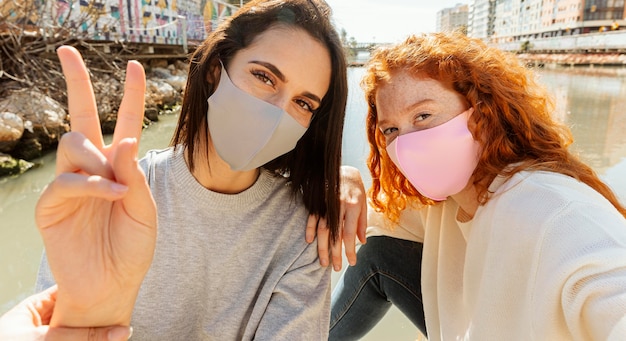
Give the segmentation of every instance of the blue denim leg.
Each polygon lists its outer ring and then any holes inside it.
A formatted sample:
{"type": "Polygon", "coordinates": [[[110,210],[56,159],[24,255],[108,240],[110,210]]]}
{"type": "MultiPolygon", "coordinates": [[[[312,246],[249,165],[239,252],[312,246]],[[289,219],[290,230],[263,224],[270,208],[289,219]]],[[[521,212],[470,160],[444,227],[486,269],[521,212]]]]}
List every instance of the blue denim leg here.
{"type": "Polygon", "coordinates": [[[331,300],[331,320],[329,340],[334,341],[358,340],[368,333],[383,317],[393,304],[426,336],[426,332],[421,291],[421,268],[422,244],[418,243],[384,236],[369,237],[366,244],[361,246],[357,253],[357,264],[353,267],[348,267],[342,275],[335,287],[331,300]]]}

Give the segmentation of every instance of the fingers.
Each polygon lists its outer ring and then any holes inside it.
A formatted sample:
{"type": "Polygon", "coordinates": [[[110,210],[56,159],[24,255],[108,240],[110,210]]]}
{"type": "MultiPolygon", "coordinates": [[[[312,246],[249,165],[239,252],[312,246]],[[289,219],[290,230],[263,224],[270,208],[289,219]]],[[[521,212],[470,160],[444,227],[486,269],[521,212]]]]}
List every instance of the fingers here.
{"type": "Polygon", "coordinates": [[[119,183],[128,186],[128,191],[122,200],[127,213],[135,220],[148,226],[156,228],[156,207],[144,174],[138,164],[136,159],[138,144],[136,138],[126,138],[119,141],[115,158],[113,163],[116,179],[119,183]]]}
{"type": "MultiPolygon", "coordinates": [[[[59,210],[63,208],[64,204],[69,203],[71,199],[91,197],[104,199],[110,201],[118,200],[126,194],[128,187],[97,175],[91,176],[73,173],[64,173],[59,176],[44,189],[36,205],[36,224],[40,229],[44,229],[58,223],[57,219],[64,219],[67,215],[63,214],[59,214],[59,210]]],[[[66,207],[67,214],[72,214],[76,207],[66,207]]]]}
{"type": "Polygon", "coordinates": [[[306,228],[305,237],[307,242],[312,243],[315,239],[317,233],[317,241],[318,253],[320,265],[325,267],[329,265],[329,244],[330,232],[326,223],[326,219],[322,218],[321,220],[317,215],[309,215],[306,228]]]}
{"type": "Polygon", "coordinates": [[[356,251],[356,238],[358,237],[361,243],[366,244],[367,212],[367,205],[362,195],[353,199],[351,200],[345,199],[341,201],[341,212],[343,216],[343,222],[342,237],[345,248],[345,254],[349,264],[353,267],[355,265],[357,260],[356,251]]]}
{"type": "Polygon", "coordinates": [[[344,243],[346,256],[350,265],[356,265],[356,237],[364,244],[366,242],[367,212],[366,192],[359,170],[351,166],[342,166],[340,171],[341,177],[341,213],[343,224],[343,232],[342,236],[344,243]]]}
{"type": "Polygon", "coordinates": [[[88,71],[79,52],[75,48],[68,46],[62,46],[57,49],[57,54],[60,60],[64,75],[66,80],[68,97],[68,106],[70,117],[71,131],[80,132],[90,140],[97,148],[101,149],[104,144],[102,136],[99,118],[94,94],[88,71]]]}
{"type": "MultiPolygon", "coordinates": [[[[347,209],[343,213],[345,214],[343,223],[342,236],[343,241],[345,248],[345,252],[348,262],[352,266],[356,264],[356,238],[359,220],[359,216],[361,215],[360,205],[358,204],[355,205],[342,202],[342,212],[345,207],[347,209]]],[[[341,252],[340,248],[338,252],[341,252]]]]}
{"type": "Polygon", "coordinates": [[[332,242],[331,249],[332,263],[334,271],[340,271],[342,267],[342,243],[341,239],[338,238],[333,244],[332,242]]]}
{"type": "Polygon", "coordinates": [[[57,284],[47,289],[30,297],[30,306],[36,311],[36,315],[39,316],[39,322],[45,325],[49,324],[56,301],[56,296],[58,289],[57,284]]]}
{"type": "Polygon", "coordinates": [[[305,239],[307,243],[312,243],[315,239],[317,227],[318,218],[316,215],[312,214],[308,217],[305,233],[305,239]]]}
{"type": "Polygon", "coordinates": [[[114,327],[84,328],[42,327],[45,338],[42,340],[49,341],[124,341],[129,339],[132,333],[132,328],[124,326],[112,326],[114,327]]]}
{"type": "Polygon", "coordinates": [[[357,235],[359,239],[362,244],[366,244],[367,240],[366,236],[367,224],[367,202],[363,201],[361,210],[358,219],[357,231],[357,235]]]}
{"type": "Polygon", "coordinates": [[[66,199],[84,197],[91,197],[105,199],[111,201],[117,200],[123,197],[128,190],[128,187],[124,185],[96,175],[85,175],[73,173],[63,173],[50,184],[46,188],[41,196],[53,195],[62,199],[66,199]]]}
{"type": "Polygon", "coordinates": [[[319,259],[321,265],[325,267],[329,265],[329,244],[330,232],[327,226],[325,218],[320,218],[317,223],[317,243],[319,259]]]}
{"type": "Polygon", "coordinates": [[[138,141],[140,137],[143,123],[146,82],[144,69],[140,63],[136,61],[129,61],[127,65],[125,85],[124,88],[124,95],[118,113],[117,121],[112,144],[114,148],[123,138],[134,138],[138,141]]]}
{"type": "Polygon", "coordinates": [[[78,132],[70,132],[62,136],[57,149],[56,174],[57,176],[63,173],[81,172],[92,175],[97,175],[109,179],[114,179],[114,175],[111,166],[103,153],[84,135],[78,132]]]}
{"type": "Polygon", "coordinates": [[[97,328],[67,328],[57,327],[49,328],[48,326],[55,304],[58,287],[55,285],[29,298],[30,304],[36,311],[43,326],[37,327],[37,334],[39,334],[41,340],[52,341],[58,340],[95,341],[97,340],[116,341],[128,340],[132,333],[132,328],[125,326],[117,326],[97,328]]]}
{"type": "Polygon", "coordinates": [[[30,296],[0,318],[0,339],[4,340],[55,341],[59,340],[68,341],[117,341],[128,340],[132,333],[132,328],[124,326],[117,326],[97,328],[50,328],[47,324],[54,309],[57,288],[54,286],[40,293],[30,296]]]}

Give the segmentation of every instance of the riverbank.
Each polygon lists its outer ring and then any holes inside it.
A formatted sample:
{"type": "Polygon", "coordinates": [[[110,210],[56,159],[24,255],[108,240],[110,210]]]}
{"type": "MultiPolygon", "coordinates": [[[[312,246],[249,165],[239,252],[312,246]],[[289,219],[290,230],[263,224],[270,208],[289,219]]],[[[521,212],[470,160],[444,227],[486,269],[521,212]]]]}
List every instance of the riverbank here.
{"type": "Polygon", "coordinates": [[[530,66],[546,67],[563,66],[626,66],[626,54],[618,53],[534,53],[524,53],[518,54],[518,58],[530,66]]]}
{"type": "MultiPolygon", "coordinates": [[[[571,66],[592,66],[626,67],[626,54],[622,53],[518,53],[517,57],[527,65],[535,67],[548,67],[571,66]]],[[[367,59],[359,58],[360,59],[353,58],[348,60],[348,67],[362,67],[367,63],[367,59]]]]}
{"type": "MultiPolygon", "coordinates": [[[[0,78],[1,91],[0,96],[0,178],[22,174],[37,165],[31,161],[55,149],[61,136],[70,130],[65,85],[58,61],[51,60],[52,67],[49,74],[50,82],[55,85],[48,88],[30,87],[21,82],[0,78]]],[[[188,64],[178,60],[170,62],[164,59],[153,59],[143,63],[146,73],[146,88],[144,128],[157,121],[160,114],[179,110],[178,105],[181,101],[188,71],[188,64]]],[[[125,65],[119,65],[116,70],[107,70],[90,60],[86,60],[90,71],[103,133],[108,134],[113,132],[117,119],[117,113],[123,92],[123,82],[125,75],[125,65]]]]}

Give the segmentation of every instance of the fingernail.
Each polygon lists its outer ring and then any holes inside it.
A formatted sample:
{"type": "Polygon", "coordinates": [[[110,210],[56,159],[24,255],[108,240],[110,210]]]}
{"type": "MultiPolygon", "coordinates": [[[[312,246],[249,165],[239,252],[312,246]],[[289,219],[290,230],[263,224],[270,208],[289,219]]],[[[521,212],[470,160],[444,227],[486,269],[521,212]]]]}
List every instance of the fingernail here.
{"type": "Polygon", "coordinates": [[[328,261],[326,260],[321,260],[321,265],[324,267],[328,266],[328,261]]]}
{"type": "Polygon", "coordinates": [[[109,341],[124,341],[129,340],[132,335],[132,327],[118,326],[114,327],[112,327],[109,331],[107,336],[109,341]]]}
{"type": "Polygon", "coordinates": [[[111,186],[111,190],[118,193],[123,193],[127,191],[128,189],[128,187],[124,185],[117,183],[112,183],[111,186]]]}

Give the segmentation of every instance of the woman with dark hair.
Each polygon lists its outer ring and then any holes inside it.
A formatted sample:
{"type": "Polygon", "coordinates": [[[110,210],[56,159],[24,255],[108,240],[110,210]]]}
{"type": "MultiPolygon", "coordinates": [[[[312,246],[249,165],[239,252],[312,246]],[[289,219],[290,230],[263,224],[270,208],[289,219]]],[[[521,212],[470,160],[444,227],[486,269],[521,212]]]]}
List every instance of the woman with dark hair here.
{"type": "Polygon", "coordinates": [[[347,93],[346,66],[338,35],[330,21],[330,7],[321,0],[252,1],[219,25],[193,54],[179,121],[170,148],[150,152],[136,164],[136,141],[140,133],[144,83],[141,67],[129,62],[125,94],[112,145],[104,147],[87,72],[77,51],[66,47],[58,50],[68,84],[68,98],[73,132],[64,136],[58,150],[57,177],[44,192],[37,206],[37,222],[47,248],[38,279],[39,290],[58,282],[58,294],[51,325],[72,327],[132,324],[134,340],[327,340],[329,317],[330,269],[319,264],[316,244],[304,241],[308,214],[326,218],[332,241],[340,234],[339,182],[341,141],[347,93]]]}
{"type": "Polygon", "coordinates": [[[552,117],[554,107],[546,90],[537,84],[531,71],[523,66],[515,56],[458,33],[437,33],[410,37],[402,43],[374,52],[362,83],[368,104],[367,133],[371,148],[368,164],[373,180],[370,197],[374,215],[380,215],[377,225],[408,229],[422,237],[421,289],[428,340],[623,340],[626,332],[626,210],[611,190],[591,169],[568,150],[573,138],[568,129],[552,117]]]}
{"type": "MultiPolygon", "coordinates": [[[[327,218],[332,240],[336,238],[339,221],[339,169],[341,161],[341,141],[347,94],[346,63],[341,44],[330,21],[330,9],[323,1],[252,1],[226,20],[199,47],[192,56],[181,115],[171,145],[185,145],[189,168],[194,171],[196,164],[195,159],[208,154],[207,129],[211,130],[211,126],[207,124],[207,111],[209,107],[207,100],[219,84],[220,70],[222,65],[228,70],[237,53],[255,44],[256,38],[270,29],[303,30],[311,38],[325,47],[327,55],[311,55],[313,60],[330,56],[329,70],[317,70],[305,60],[289,60],[301,68],[312,68],[314,73],[330,71],[330,83],[323,99],[314,97],[315,106],[310,106],[310,113],[304,116],[302,121],[308,128],[296,146],[283,155],[261,165],[266,169],[287,175],[294,192],[302,192],[302,199],[310,213],[327,218]]],[[[289,59],[292,48],[274,52],[284,59],[289,59]]],[[[256,129],[254,122],[250,122],[250,127],[256,129]]]]}

